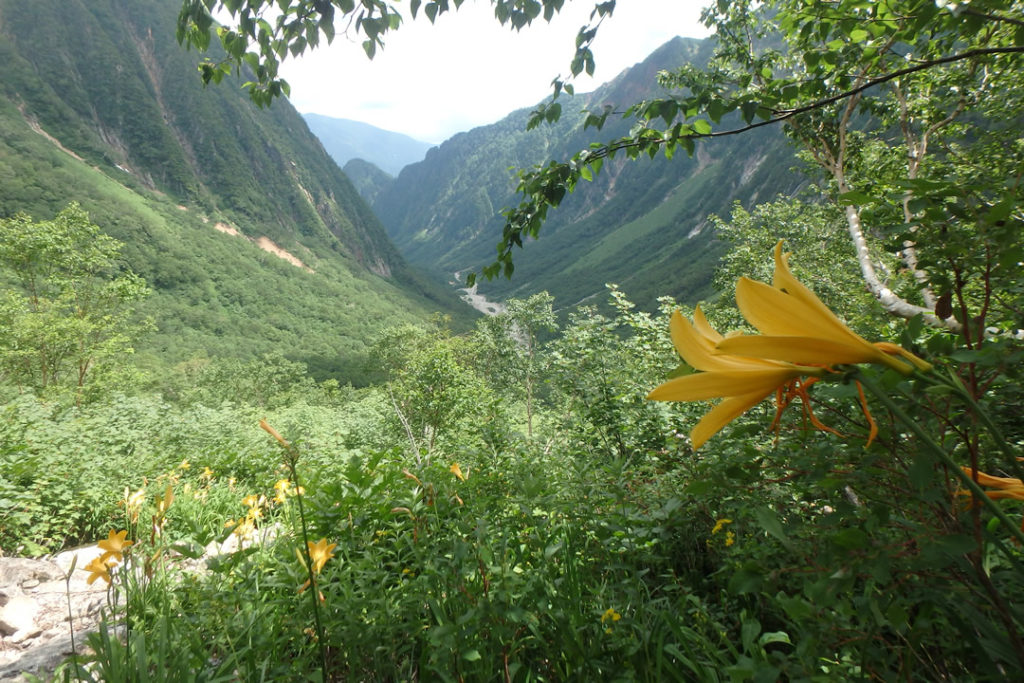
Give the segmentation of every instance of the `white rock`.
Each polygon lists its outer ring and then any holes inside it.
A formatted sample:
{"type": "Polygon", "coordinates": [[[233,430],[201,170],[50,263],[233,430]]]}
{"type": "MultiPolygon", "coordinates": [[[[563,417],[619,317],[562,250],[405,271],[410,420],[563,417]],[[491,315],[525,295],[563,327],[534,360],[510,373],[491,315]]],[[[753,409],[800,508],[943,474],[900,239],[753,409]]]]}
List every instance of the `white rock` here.
{"type": "Polygon", "coordinates": [[[11,642],[15,644],[19,644],[36,637],[42,633],[42,629],[34,625],[33,628],[26,630],[21,630],[14,633],[11,637],[11,642]]]}
{"type": "Polygon", "coordinates": [[[0,634],[11,635],[20,632],[30,632],[37,629],[35,619],[39,612],[39,607],[36,601],[24,596],[17,596],[10,599],[0,611],[0,634]]]}

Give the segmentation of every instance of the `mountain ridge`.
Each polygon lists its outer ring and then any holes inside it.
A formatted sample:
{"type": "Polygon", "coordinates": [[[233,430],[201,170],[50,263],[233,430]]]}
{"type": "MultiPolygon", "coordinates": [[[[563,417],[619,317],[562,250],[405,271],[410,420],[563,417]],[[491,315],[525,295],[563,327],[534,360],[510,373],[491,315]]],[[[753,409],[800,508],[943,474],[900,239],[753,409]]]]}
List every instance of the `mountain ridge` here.
{"type": "Polygon", "coordinates": [[[0,87],[0,217],[23,211],[43,221],[72,201],[79,201],[102,229],[124,243],[123,258],[155,291],[141,311],[155,318],[160,330],[140,344],[140,354],[153,368],[214,354],[249,358],[276,351],[306,363],[319,376],[359,381],[366,376],[365,358],[375,330],[388,321],[421,321],[439,310],[466,321],[471,314],[447,288],[424,278],[400,257],[372,211],[287,101],[260,111],[231,83],[203,89],[196,72],[197,58],[174,41],[175,7],[155,0],[42,0],[29,4],[0,0],[0,58],[5,62],[0,87]],[[302,263],[310,272],[281,259],[283,253],[302,263]]]}
{"type": "MultiPolygon", "coordinates": [[[[711,295],[711,274],[723,247],[706,227],[708,214],[728,215],[735,199],[747,204],[794,192],[803,181],[789,170],[796,160],[779,130],[744,136],[743,140],[699,141],[692,159],[680,154],[670,161],[661,156],[632,162],[623,155],[607,160],[592,182],[579,184],[549,216],[538,240],[528,242],[521,254],[517,252],[514,278],[481,282],[481,292],[492,298],[522,297],[544,288],[553,293],[563,307],[604,293],[606,281],[630,286],[630,294],[650,308],[663,293],[691,302],[711,295]]],[[[660,46],[648,57],[590,93],[561,96],[562,118],[526,132],[530,109],[516,110],[500,121],[456,135],[428,152],[423,161],[405,167],[392,184],[375,195],[373,206],[395,244],[411,262],[445,273],[477,269],[491,261],[504,224],[500,209],[519,204],[513,168],[526,168],[553,159],[567,159],[594,141],[624,137],[635,122],[612,114],[601,131],[582,129],[586,112],[665,95],[655,82],[657,72],[688,62],[704,64],[713,52],[713,41],[677,37],[660,46]]]]}
{"type": "Polygon", "coordinates": [[[312,113],[303,113],[302,117],[338,166],[343,168],[350,160],[361,159],[373,164],[393,177],[406,165],[421,160],[426,152],[435,145],[415,139],[408,135],[383,129],[364,122],[312,113]]]}

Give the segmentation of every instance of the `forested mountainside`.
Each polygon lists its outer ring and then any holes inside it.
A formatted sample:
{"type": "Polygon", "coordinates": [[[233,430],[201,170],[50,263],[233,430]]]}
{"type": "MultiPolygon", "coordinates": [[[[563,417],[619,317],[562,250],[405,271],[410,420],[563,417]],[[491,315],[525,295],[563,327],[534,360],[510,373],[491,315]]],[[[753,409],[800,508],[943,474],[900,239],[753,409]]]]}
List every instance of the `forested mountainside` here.
{"type": "Polygon", "coordinates": [[[391,244],[376,217],[293,108],[285,100],[261,111],[232,83],[204,89],[196,72],[199,56],[180,47],[175,40],[176,3],[151,0],[0,0],[0,215],[24,212],[46,220],[72,201],[78,201],[103,230],[124,243],[124,264],[145,278],[154,291],[143,311],[155,320],[157,331],[142,341],[139,350],[156,365],[216,354],[246,358],[276,352],[306,363],[317,375],[359,380],[366,346],[384,321],[423,319],[436,310],[459,311],[453,295],[412,271],[391,244]]]}
{"type": "Polygon", "coordinates": [[[433,145],[396,132],[385,130],[363,122],[308,113],[302,115],[310,129],[320,140],[326,150],[340,167],[344,167],[350,160],[361,159],[371,163],[390,175],[397,175],[404,166],[422,160],[425,154],[433,145]]]}
{"type": "MultiPolygon", "coordinates": [[[[519,296],[547,289],[565,306],[603,293],[605,282],[618,282],[637,300],[649,305],[657,295],[672,294],[683,300],[696,300],[709,293],[711,274],[722,250],[707,222],[708,214],[728,215],[735,200],[747,205],[794,192],[801,180],[791,169],[797,162],[779,130],[698,143],[694,157],[631,161],[622,156],[610,161],[592,183],[584,183],[549,216],[538,242],[529,245],[517,260],[513,280],[482,281],[480,290],[492,297],[519,296]]],[[[711,41],[677,38],[591,94],[561,97],[563,115],[559,122],[526,131],[530,110],[516,111],[498,123],[459,134],[429,152],[422,162],[405,167],[393,183],[376,193],[373,206],[397,246],[410,261],[447,272],[476,269],[491,262],[503,224],[501,208],[517,205],[515,169],[569,156],[593,142],[613,139],[627,133],[632,122],[612,114],[602,131],[583,130],[584,110],[600,110],[606,103],[619,108],[660,91],[655,79],[658,71],[686,63],[705,64],[713,48],[711,41]]]]}
{"type": "Polygon", "coordinates": [[[363,198],[372,205],[379,193],[388,187],[394,182],[394,178],[374,164],[363,159],[355,158],[347,162],[343,167],[343,171],[363,198]]]}

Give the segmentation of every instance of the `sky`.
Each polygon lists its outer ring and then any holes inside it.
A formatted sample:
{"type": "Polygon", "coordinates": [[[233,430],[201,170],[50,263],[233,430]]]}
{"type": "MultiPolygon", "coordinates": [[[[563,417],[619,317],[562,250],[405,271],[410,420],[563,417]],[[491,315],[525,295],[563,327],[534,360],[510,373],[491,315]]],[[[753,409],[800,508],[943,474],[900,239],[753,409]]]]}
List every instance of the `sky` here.
{"type": "MultiPolygon", "coordinates": [[[[456,133],[498,121],[513,110],[533,106],[550,95],[552,78],[568,76],[577,30],[587,22],[596,0],[569,0],[550,25],[540,20],[518,33],[500,25],[494,17],[491,4],[485,0],[469,0],[456,12],[443,14],[432,26],[421,13],[416,21],[408,21],[385,38],[385,47],[372,61],[367,58],[358,39],[339,32],[331,46],[322,45],[296,59],[283,62],[280,74],[291,84],[291,103],[301,112],[362,121],[386,130],[403,133],[424,142],[439,143],[456,133]]],[[[709,31],[698,22],[703,0],[618,0],[614,15],[603,23],[593,44],[596,66],[594,78],[576,78],[576,92],[589,92],[641,60],[674,36],[705,37],[709,31]]],[[[401,13],[408,4],[395,2],[401,13]]]]}

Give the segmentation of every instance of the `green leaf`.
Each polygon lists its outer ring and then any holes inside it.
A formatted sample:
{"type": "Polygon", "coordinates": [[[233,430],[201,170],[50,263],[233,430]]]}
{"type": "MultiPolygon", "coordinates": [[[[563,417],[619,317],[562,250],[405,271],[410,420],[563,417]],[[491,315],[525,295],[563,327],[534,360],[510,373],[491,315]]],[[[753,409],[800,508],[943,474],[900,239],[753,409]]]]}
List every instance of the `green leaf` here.
{"type": "Polygon", "coordinates": [[[773,632],[766,632],[762,634],[758,640],[758,644],[762,647],[774,643],[783,643],[792,645],[792,641],[787,633],[782,631],[777,631],[773,632]]]}
{"type": "Polygon", "coordinates": [[[757,112],[759,106],[757,102],[748,101],[742,103],[740,107],[743,119],[745,123],[750,124],[753,120],[757,112]]]}
{"type": "Polygon", "coordinates": [[[838,197],[839,201],[848,204],[860,205],[872,203],[875,200],[870,195],[862,191],[853,190],[849,192],[843,193],[838,197]]]}
{"type": "Polygon", "coordinates": [[[840,547],[849,550],[854,550],[861,549],[867,546],[868,541],[868,537],[866,533],[860,529],[853,528],[844,529],[832,535],[830,540],[840,547]]]}
{"type": "Polygon", "coordinates": [[[478,661],[482,658],[478,650],[474,649],[470,650],[463,654],[463,659],[471,662],[478,661]]]}
{"type": "Polygon", "coordinates": [[[197,559],[203,556],[205,552],[205,548],[193,540],[189,539],[185,539],[170,546],[172,550],[180,554],[185,557],[192,559],[197,559]]]}
{"type": "Polygon", "coordinates": [[[753,511],[761,527],[770,535],[777,539],[786,547],[790,547],[791,543],[784,531],[782,524],[776,513],[772,509],[765,507],[759,507],[753,511]]]}

